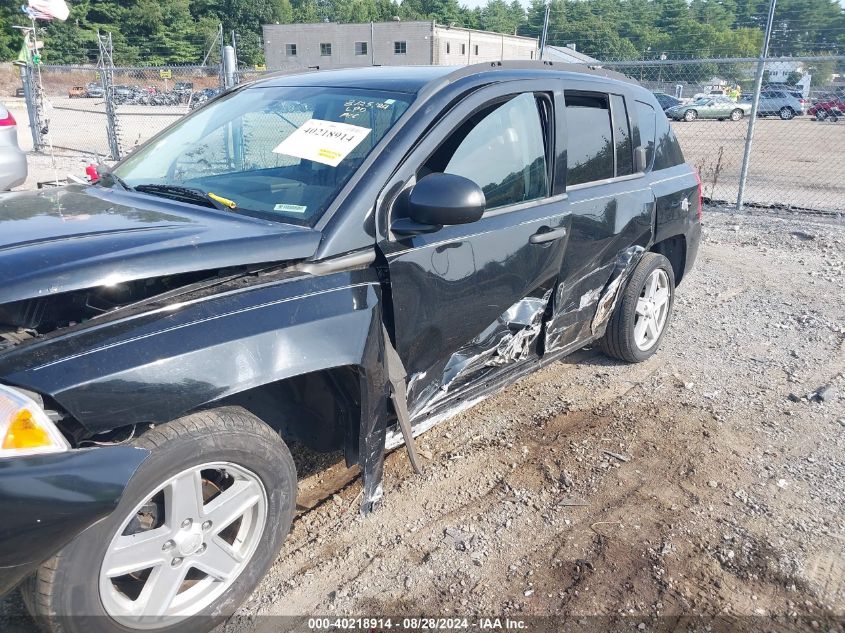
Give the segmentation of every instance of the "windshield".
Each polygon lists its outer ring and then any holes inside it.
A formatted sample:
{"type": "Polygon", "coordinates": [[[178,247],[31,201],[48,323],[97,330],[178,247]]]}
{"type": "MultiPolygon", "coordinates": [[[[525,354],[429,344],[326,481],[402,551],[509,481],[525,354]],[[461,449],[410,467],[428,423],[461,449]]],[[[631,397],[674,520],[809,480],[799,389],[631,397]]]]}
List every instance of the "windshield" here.
{"type": "Polygon", "coordinates": [[[407,94],[346,88],[312,87],[256,87],[238,91],[210,103],[184,119],[153,142],[143,147],[115,168],[114,173],[122,183],[141,192],[230,209],[234,212],[291,223],[313,226],[355,170],[409,106],[413,96],[407,94]],[[185,191],[195,197],[186,200],[185,191]]]}

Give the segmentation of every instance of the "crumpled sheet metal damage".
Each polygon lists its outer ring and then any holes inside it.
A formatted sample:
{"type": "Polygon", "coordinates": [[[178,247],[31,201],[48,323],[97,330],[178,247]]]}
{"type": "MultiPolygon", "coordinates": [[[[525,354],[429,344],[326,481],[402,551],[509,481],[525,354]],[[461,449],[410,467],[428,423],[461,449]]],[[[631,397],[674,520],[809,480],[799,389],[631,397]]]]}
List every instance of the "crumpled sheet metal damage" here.
{"type": "MultiPolygon", "coordinates": [[[[447,363],[439,386],[421,395],[420,403],[411,413],[407,409],[407,390],[426,375],[422,372],[409,378],[383,324],[378,333],[371,332],[371,339],[365,359],[365,372],[374,380],[368,385],[362,383],[362,393],[366,393],[362,407],[360,460],[364,481],[364,496],[361,507],[362,514],[369,514],[383,495],[382,482],[384,454],[388,447],[393,448],[405,441],[412,464],[419,473],[413,438],[447,417],[473,404],[478,400],[456,405],[455,410],[433,417],[417,427],[411,428],[411,420],[425,414],[464,378],[485,367],[493,367],[521,361],[528,357],[532,346],[542,332],[543,321],[553,290],[549,289],[542,297],[527,297],[515,303],[467,345],[453,354],[447,363]],[[387,434],[387,428],[394,417],[386,406],[390,399],[401,433],[387,434]]],[[[620,292],[646,250],[640,246],[633,246],[619,253],[609,279],[600,293],[597,289],[588,294],[597,307],[590,326],[594,334],[601,335],[617,303],[620,292]]]]}
{"type": "Polygon", "coordinates": [[[362,397],[359,442],[359,462],[363,479],[363,497],[360,511],[366,515],[373,511],[383,496],[382,478],[388,428],[396,418],[407,448],[412,466],[417,473],[421,472],[413,438],[410,415],[407,409],[406,371],[381,319],[374,319],[371,324],[360,376],[362,397]],[[392,403],[392,412],[387,402],[392,403]]]}
{"type": "Polygon", "coordinates": [[[597,309],[591,324],[591,330],[594,335],[603,335],[605,329],[618,301],[619,294],[645,252],[644,248],[640,246],[633,246],[619,253],[616,260],[614,270],[597,305],[597,309]]]}
{"type": "MultiPolygon", "coordinates": [[[[411,413],[414,418],[424,414],[440,401],[455,386],[461,383],[462,379],[486,367],[493,367],[518,362],[528,357],[532,346],[541,333],[543,317],[552,293],[551,288],[541,297],[526,297],[511,306],[469,343],[451,356],[444,369],[440,384],[436,384],[420,397],[417,405],[411,413]]],[[[410,378],[410,384],[422,378],[425,374],[418,374],[410,378]]]]}
{"type": "Polygon", "coordinates": [[[544,344],[546,352],[572,351],[583,344],[583,337],[589,334],[596,337],[601,336],[617,303],[619,294],[645,251],[642,246],[633,246],[618,253],[615,259],[601,268],[592,270],[587,276],[559,285],[553,301],[552,316],[546,324],[544,344]],[[582,290],[581,297],[568,297],[568,304],[564,306],[564,298],[576,288],[582,288],[589,278],[601,278],[605,280],[602,284],[587,290],[582,290]],[[600,270],[607,271],[602,276],[600,270]]]}

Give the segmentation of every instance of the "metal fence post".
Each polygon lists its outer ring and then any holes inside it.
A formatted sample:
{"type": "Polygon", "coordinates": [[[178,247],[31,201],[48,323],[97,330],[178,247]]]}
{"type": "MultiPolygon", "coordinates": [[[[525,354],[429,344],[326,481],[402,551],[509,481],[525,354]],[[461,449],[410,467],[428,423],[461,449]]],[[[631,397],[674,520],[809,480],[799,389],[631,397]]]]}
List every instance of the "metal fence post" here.
{"type": "Polygon", "coordinates": [[[32,82],[32,73],[29,64],[20,64],[19,67],[29,121],[29,125],[33,142],[33,150],[37,152],[41,151],[44,146],[40,125],[39,107],[35,88],[32,82]]]}
{"type": "Polygon", "coordinates": [[[219,26],[218,37],[218,43],[220,55],[220,61],[218,69],[219,86],[221,90],[225,90],[227,88],[225,71],[224,66],[224,54],[225,42],[222,22],[219,26]]]}
{"type": "Polygon", "coordinates": [[[108,143],[112,159],[116,161],[121,159],[119,142],[118,125],[115,106],[113,72],[114,67],[113,60],[113,48],[111,32],[101,36],[98,30],[98,39],[100,50],[100,60],[99,69],[104,96],[106,109],[107,133],[108,143]]]}
{"type": "Polygon", "coordinates": [[[777,0],[771,0],[764,39],[755,79],[753,98],[740,175],[736,207],[738,212],[743,209],[745,190],[750,162],[750,156],[759,103],[766,60],[768,52],[777,0]]]}

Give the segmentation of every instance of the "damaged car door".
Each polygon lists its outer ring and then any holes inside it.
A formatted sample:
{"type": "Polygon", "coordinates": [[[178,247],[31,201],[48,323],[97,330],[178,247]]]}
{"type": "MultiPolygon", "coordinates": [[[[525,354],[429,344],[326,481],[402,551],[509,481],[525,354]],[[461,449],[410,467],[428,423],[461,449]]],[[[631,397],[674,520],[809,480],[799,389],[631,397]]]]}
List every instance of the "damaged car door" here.
{"type": "Polygon", "coordinates": [[[546,351],[567,353],[583,345],[597,334],[603,319],[609,317],[618,286],[627,270],[637,263],[639,254],[648,246],[653,236],[655,196],[644,174],[646,153],[640,146],[639,132],[625,94],[610,94],[603,85],[579,81],[578,90],[565,91],[565,109],[567,148],[566,192],[571,213],[571,233],[546,332],[546,351]]]}
{"type": "Polygon", "coordinates": [[[553,196],[553,169],[556,140],[554,102],[560,97],[535,82],[502,83],[471,95],[448,113],[417,146],[387,186],[381,203],[380,212],[389,218],[390,233],[379,245],[388,263],[396,348],[408,375],[408,410],[416,424],[473,389],[480,381],[489,382],[538,358],[544,316],[560,271],[569,228],[569,217],[565,196],[553,196]],[[461,200],[468,179],[483,197],[484,209],[479,218],[467,218],[461,200]],[[438,220],[432,224],[416,222],[414,214],[428,190],[440,191],[438,200],[422,203],[437,206],[438,220]]]}

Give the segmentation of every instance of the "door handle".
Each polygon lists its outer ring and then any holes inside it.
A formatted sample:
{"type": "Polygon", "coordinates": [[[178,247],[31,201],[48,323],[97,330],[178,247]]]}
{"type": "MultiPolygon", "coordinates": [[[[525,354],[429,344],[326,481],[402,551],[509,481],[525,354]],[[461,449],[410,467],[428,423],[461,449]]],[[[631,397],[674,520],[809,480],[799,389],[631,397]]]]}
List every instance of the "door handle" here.
{"type": "Polygon", "coordinates": [[[559,229],[543,231],[539,231],[529,237],[529,244],[539,244],[554,241],[565,237],[567,232],[566,228],[559,228],[559,229]]]}

